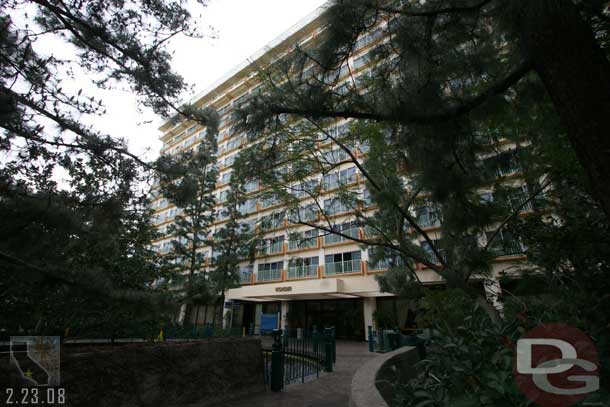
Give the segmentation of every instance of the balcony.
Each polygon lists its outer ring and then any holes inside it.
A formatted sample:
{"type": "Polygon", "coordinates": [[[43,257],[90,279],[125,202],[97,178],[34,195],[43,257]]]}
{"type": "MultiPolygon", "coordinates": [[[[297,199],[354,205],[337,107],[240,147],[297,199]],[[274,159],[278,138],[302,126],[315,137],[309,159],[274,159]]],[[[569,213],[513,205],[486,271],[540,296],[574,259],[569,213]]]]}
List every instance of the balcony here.
{"type": "Polygon", "coordinates": [[[257,282],[261,282],[278,281],[282,279],[282,269],[268,269],[264,270],[258,270],[258,272],[256,276],[256,280],[257,282]]]}
{"type": "Polygon", "coordinates": [[[249,284],[253,282],[253,272],[250,270],[240,270],[240,283],[243,284],[249,284]]]}
{"type": "Polygon", "coordinates": [[[325,264],[324,275],[335,275],[357,273],[361,273],[362,269],[362,262],[359,260],[351,260],[347,261],[330,263],[325,264]]]}
{"type": "Polygon", "coordinates": [[[297,279],[310,278],[314,278],[318,276],[318,264],[313,265],[289,266],[287,275],[287,279],[297,279]]]}

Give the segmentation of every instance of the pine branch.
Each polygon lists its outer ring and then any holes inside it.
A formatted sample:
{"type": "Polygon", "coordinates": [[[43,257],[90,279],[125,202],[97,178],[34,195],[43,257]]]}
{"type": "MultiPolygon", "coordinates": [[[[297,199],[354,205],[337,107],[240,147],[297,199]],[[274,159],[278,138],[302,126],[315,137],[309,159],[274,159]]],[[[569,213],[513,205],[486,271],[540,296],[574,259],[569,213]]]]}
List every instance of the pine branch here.
{"type": "Polygon", "coordinates": [[[486,90],[471,98],[463,100],[455,106],[433,113],[404,112],[387,114],[378,112],[368,112],[352,109],[338,110],[340,109],[314,108],[310,109],[277,105],[268,105],[272,114],[291,114],[314,119],[321,118],[345,118],[364,119],[382,122],[426,125],[444,123],[467,114],[476,108],[482,105],[490,98],[503,93],[517,83],[533,69],[530,62],[523,62],[514,69],[505,77],[489,86],[486,90]]]}

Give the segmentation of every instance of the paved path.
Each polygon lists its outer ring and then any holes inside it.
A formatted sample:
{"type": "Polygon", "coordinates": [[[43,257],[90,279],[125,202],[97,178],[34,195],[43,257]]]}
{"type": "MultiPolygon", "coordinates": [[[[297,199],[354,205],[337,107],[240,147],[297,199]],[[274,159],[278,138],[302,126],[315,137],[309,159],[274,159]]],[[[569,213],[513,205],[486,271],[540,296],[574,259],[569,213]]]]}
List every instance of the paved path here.
{"type": "Polygon", "coordinates": [[[269,391],[252,396],[245,399],[236,400],[223,403],[219,406],[226,407],[347,407],[349,402],[349,395],[352,378],[358,368],[371,358],[378,356],[378,354],[368,352],[368,346],[366,342],[351,342],[337,341],[337,354],[335,368],[332,373],[323,373],[319,379],[302,384],[294,384],[286,386],[282,392],[274,393],[269,391]]]}

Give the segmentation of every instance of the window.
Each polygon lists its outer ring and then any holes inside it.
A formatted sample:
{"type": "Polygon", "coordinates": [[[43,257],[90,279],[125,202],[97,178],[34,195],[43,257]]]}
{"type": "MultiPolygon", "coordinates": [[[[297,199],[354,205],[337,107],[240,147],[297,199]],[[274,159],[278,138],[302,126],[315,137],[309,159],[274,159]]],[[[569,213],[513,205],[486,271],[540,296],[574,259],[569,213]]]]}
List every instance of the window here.
{"type": "Polygon", "coordinates": [[[257,277],[257,281],[272,281],[281,279],[281,272],[283,268],[283,261],[280,262],[266,263],[258,265],[257,277]]]}
{"type": "Polygon", "coordinates": [[[226,184],[230,182],[232,175],[232,171],[231,171],[223,173],[220,177],[220,183],[222,184],[226,184]]]}
{"type": "Polygon", "coordinates": [[[306,231],[302,232],[291,233],[289,237],[289,242],[288,249],[292,251],[294,250],[298,250],[317,247],[317,238],[319,234],[318,229],[311,229],[306,231]]]}
{"type": "Polygon", "coordinates": [[[355,44],[355,49],[357,50],[364,47],[383,35],[383,30],[380,26],[374,30],[375,31],[365,33],[359,37],[355,44]]]}
{"type": "Polygon", "coordinates": [[[361,193],[362,200],[365,207],[369,207],[373,205],[371,194],[369,190],[365,188],[361,193]]]}
{"type": "Polygon", "coordinates": [[[253,265],[248,265],[248,266],[241,268],[240,269],[240,281],[243,285],[245,283],[249,283],[252,281],[253,269],[253,265]]]}
{"type": "Polygon", "coordinates": [[[163,254],[167,253],[171,250],[173,246],[171,242],[167,241],[168,242],[164,242],[161,247],[161,253],[163,254]]]}
{"type": "Polygon", "coordinates": [[[252,213],[256,211],[256,201],[254,198],[250,198],[240,205],[238,210],[242,215],[246,215],[252,213]]]}
{"type": "MultiPolygon", "coordinates": [[[[505,230],[501,230],[495,237],[489,247],[491,252],[498,256],[502,256],[522,254],[528,249],[525,246],[520,240],[509,232],[505,230]]],[[[491,239],[495,232],[486,232],[487,242],[491,239]]]]}
{"type": "Polygon", "coordinates": [[[390,263],[389,259],[385,258],[379,260],[375,263],[371,261],[368,262],[368,269],[373,271],[374,270],[376,271],[381,270],[385,270],[389,269],[390,265],[390,263]]]}
{"type": "Polygon", "coordinates": [[[306,222],[317,220],[318,213],[318,209],[317,204],[314,203],[301,207],[295,210],[291,210],[289,213],[288,218],[291,223],[306,222]]]}
{"type": "Polygon", "coordinates": [[[237,156],[237,154],[233,154],[233,155],[227,157],[224,162],[224,166],[227,167],[232,166],[237,156]]]}
{"type": "Polygon", "coordinates": [[[268,255],[282,253],[283,251],[284,236],[279,236],[272,238],[261,240],[258,246],[258,255],[268,255]]]}
{"type": "Polygon", "coordinates": [[[356,181],[356,167],[351,167],[346,169],[333,173],[325,175],[323,181],[323,185],[325,189],[333,189],[343,185],[347,185],[356,181]]]}
{"type": "Polygon", "coordinates": [[[370,149],[370,143],[366,140],[364,140],[360,142],[359,147],[360,152],[364,154],[368,153],[370,149]]]}
{"type": "Polygon", "coordinates": [[[316,185],[320,182],[316,179],[309,180],[303,181],[299,184],[292,186],[291,189],[292,192],[295,197],[300,198],[307,196],[309,196],[315,192],[316,185]]]}
{"type": "Polygon", "coordinates": [[[220,221],[228,219],[229,215],[229,211],[225,208],[219,208],[217,212],[219,222],[220,221]]]}
{"type": "Polygon", "coordinates": [[[488,164],[494,169],[497,176],[500,177],[511,175],[521,170],[518,160],[516,150],[503,152],[495,156],[491,157],[486,160],[488,164]]]}
{"type": "Polygon", "coordinates": [[[353,65],[353,69],[356,70],[365,65],[371,59],[371,55],[368,53],[366,54],[361,56],[354,60],[353,65]]]}
{"type": "Polygon", "coordinates": [[[318,269],[319,262],[319,258],[317,257],[299,258],[295,258],[290,260],[288,264],[288,272],[287,277],[291,279],[303,278],[316,277],[318,269]]]}
{"type": "Polygon", "coordinates": [[[226,202],[228,198],[229,192],[229,190],[223,190],[225,191],[221,191],[218,196],[218,202],[221,203],[226,202]]]}
{"type": "Polygon", "coordinates": [[[415,208],[416,217],[418,225],[423,228],[437,227],[440,226],[440,220],[436,208],[429,204],[430,205],[420,206],[415,208]]]}
{"type": "Polygon", "coordinates": [[[355,251],[353,252],[340,253],[325,256],[325,275],[331,275],[361,272],[361,251],[355,251]]]}
{"type": "Polygon", "coordinates": [[[324,201],[324,210],[326,215],[329,216],[348,211],[349,209],[345,203],[338,198],[331,198],[324,201]]]}
{"type": "Polygon", "coordinates": [[[252,192],[258,190],[259,182],[257,179],[253,179],[255,180],[250,180],[244,185],[244,189],[246,193],[252,192]]]}
{"type": "Polygon", "coordinates": [[[240,137],[236,137],[231,139],[227,142],[227,150],[232,150],[240,146],[242,140],[241,135],[240,137]]]}
{"type": "Polygon", "coordinates": [[[484,192],[480,194],[480,199],[481,203],[489,203],[493,202],[493,194],[490,192],[484,192]]]}
{"type": "Polygon", "coordinates": [[[527,185],[524,184],[518,187],[510,188],[508,192],[507,200],[510,207],[513,212],[519,210],[520,212],[533,211],[533,206],[531,200],[528,202],[529,196],[527,185]]]}
{"type": "Polygon", "coordinates": [[[222,143],[224,144],[220,144],[218,148],[218,155],[221,155],[225,153],[227,149],[226,146],[226,144],[222,143]]]}
{"type": "Polygon", "coordinates": [[[157,202],[157,207],[160,209],[165,208],[168,204],[168,200],[164,198],[163,198],[157,202]]]}
{"type": "Polygon", "coordinates": [[[342,149],[333,149],[335,150],[330,150],[324,153],[323,156],[323,161],[326,163],[333,164],[337,164],[342,162],[348,160],[348,155],[346,151],[342,149]]]}
{"type": "MultiPolygon", "coordinates": [[[[333,225],[333,230],[344,235],[355,238],[359,238],[359,227],[357,223],[353,221],[349,222],[346,222],[340,225],[333,225]]],[[[342,235],[330,233],[325,236],[325,245],[332,244],[346,241],[350,240],[342,235]]]]}
{"type": "Polygon", "coordinates": [[[280,203],[280,200],[274,195],[270,195],[272,196],[266,196],[266,197],[262,199],[261,204],[262,208],[265,209],[276,205],[280,203]]]}
{"type": "Polygon", "coordinates": [[[255,228],[257,219],[247,219],[249,220],[244,220],[240,222],[240,227],[243,233],[252,232],[256,229],[255,228]]]}
{"type": "Polygon", "coordinates": [[[284,224],[283,220],[284,220],[284,212],[274,213],[261,217],[260,222],[260,226],[262,230],[267,230],[276,229],[282,227],[284,224]]]}
{"type": "MultiPolygon", "coordinates": [[[[426,241],[420,242],[422,248],[426,253],[427,260],[432,263],[436,264],[440,264],[440,261],[434,253],[431,244],[426,241]]],[[[434,243],[434,248],[438,251],[440,255],[444,261],[445,257],[444,250],[440,246],[438,238],[431,241],[434,243]]]]}

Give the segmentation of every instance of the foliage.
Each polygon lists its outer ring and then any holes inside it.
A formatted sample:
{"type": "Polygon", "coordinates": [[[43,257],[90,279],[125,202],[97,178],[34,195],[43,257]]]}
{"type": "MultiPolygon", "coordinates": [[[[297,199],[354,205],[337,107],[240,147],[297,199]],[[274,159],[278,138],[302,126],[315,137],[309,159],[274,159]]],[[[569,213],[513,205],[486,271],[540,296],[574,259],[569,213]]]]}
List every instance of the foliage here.
{"type": "Polygon", "coordinates": [[[507,233],[507,226],[549,186],[543,178],[528,177],[526,192],[514,188],[521,160],[534,155],[530,143],[543,141],[532,134],[542,122],[546,130],[557,129],[557,115],[539,79],[534,76],[502,11],[504,6],[498,2],[484,2],[443,12],[442,1],[423,5],[402,2],[387,4],[355,0],[334,2],[328,9],[329,25],[319,41],[304,47],[297,46],[289,55],[260,70],[261,90],[249,98],[237,115],[254,144],[243,156],[238,168],[242,177],[257,174],[287,209],[290,221],[350,240],[375,250],[369,265],[386,262],[390,271],[379,277],[381,289],[412,297],[421,295],[417,264],[425,265],[454,287],[478,296],[467,283],[471,277],[489,277],[492,262],[497,255],[522,251],[521,245],[507,233]],[[346,220],[355,220],[365,234],[344,233],[327,196],[331,188],[346,220]],[[325,182],[349,166],[353,166],[364,181],[365,189],[351,178],[328,187],[325,182]],[[301,214],[312,201],[314,216],[309,218],[301,214]],[[482,199],[482,191],[494,199],[482,199]],[[344,118],[353,119],[347,124],[340,122],[344,118]]]}
{"type": "Polygon", "coordinates": [[[147,318],[166,303],[164,296],[149,297],[155,292],[151,288],[154,281],[163,275],[163,263],[150,248],[150,241],[155,235],[150,222],[151,215],[146,198],[134,196],[133,190],[139,181],[132,161],[114,157],[116,168],[77,159],[70,167],[71,191],[60,191],[53,187],[54,182],[41,176],[38,180],[46,189],[37,190],[7,177],[2,180],[4,188],[0,205],[5,220],[0,228],[0,250],[2,254],[1,283],[3,309],[1,326],[4,333],[26,332],[64,334],[65,329],[81,332],[107,330],[114,331],[136,318],[147,318]]]}
{"type": "Polygon", "coordinates": [[[160,174],[160,193],[179,211],[167,230],[167,235],[174,237],[171,241],[173,249],[168,256],[174,264],[171,284],[174,290],[182,293],[182,302],[189,305],[209,303],[214,295],[209,286],[208,278],[205,272],[207,258],[201,249],[211,246],[210,235],[212,225],[216,220],[214,189],[215,191],[217,176],[216,154],[217,148],[214,129],[208,129],[205,137],[194,152],[187,152],[177,157],[163,157],[159,160],[160,174]]]}
{"type": "MultiPolygon", "coordinates": [[[[529,403],[516,387],[512,373],[512,353],[511,344],[519,335],[518,324],[514,323],[501,326],[492,323],[488,316],[475,303],[463,303],[459,311],[455,307],[451,310],[454,316],[461,311],[461,323],[451,326],[444,321],[437,325],[428,344],[428,358],[415,365],[420,373],[417,378],[397,388],[395,405],[417,406],[525,406],[529,403]]],[[[436,309],[433,305],[432,312],[437,314],[448,308],[443,306],[436,309]]]]}
{"type": "Polygon", "coordinates": [[[0,328],[2,335],[18,333],[68,333],[109,335],[122,330],[136,319],[154,324],[164,319],[163,310],[171,310],[165,294],[155,285],[165,274],[165,262],[150,250],[150,243],[156,236],[151,224],[146,186],[152,166],[129,151],[125,140],[102,132],[86,124],[88,117],[105,115],[103,102],[79,88],[76,78],[87,77],[91,85],[103,88],[129,88],[139,99],[140,104],[160,114],[191,118],[205,124],[210,123],[210,115],[191,106],[179,106],[178,100],[187,85],[171,68],[171,56],[167,49],[167,40],[178,34],[199,36],[183,1],[73,1],[55,2],[43,0],[21,1],[8,0],[0,5],[0,154],[0,206],[4,215],[0,231],[0,301],[3,310],[0,328]]]}
{"type": "MultiPolygon", "coordinates": [[[[414,366],[420,373],[415,379],[401,383],[396,383],[393,405],[412,406],[526,406],[531,404],[517,388],[513,376],[513,359],[516,341],[526,332],[545,322],[561,321],[570,324],[590,333],[600,353],[600,360],[607,366],[604,359],[607,354],[608,332],[596,330],[587,318],[582,316],[583,298],[577,299],[585,291],[578,292],[573,288],[548,289],[530,297],[509,297],[504,300],[504,318],[500,324],[492,323],[487,314],[480,309],[478,305],[454,292],[432,289],[425,297],[428,310],[419,321],[433,328],[431,337],[427,344],[428,357],[414,366]],[[555,307],[547,307],[551,302],[555,307]]],[[[608,384],[608,370],[602,370],[602,389],[591,396],[587,401],[603,403],[609,401],[608,384]]]]}
{"type": "Polygon", "coordinates": [[[209,279],[215,291],[220,297],[220,303],[224,305],[224,295],[226,290],[240,286],[240,262],[246,260],[253,261],[254,253],[257,239],[255,230],[247,223],[242,220],[246,217],[240,210],[245,200],[243,185],[240,181],[232,180],[228,191],[226,204],[223,209],[228,220],[220,229],[215,232],[212,246],[215,254],[213,267],[209,275],[209,279]]]}

